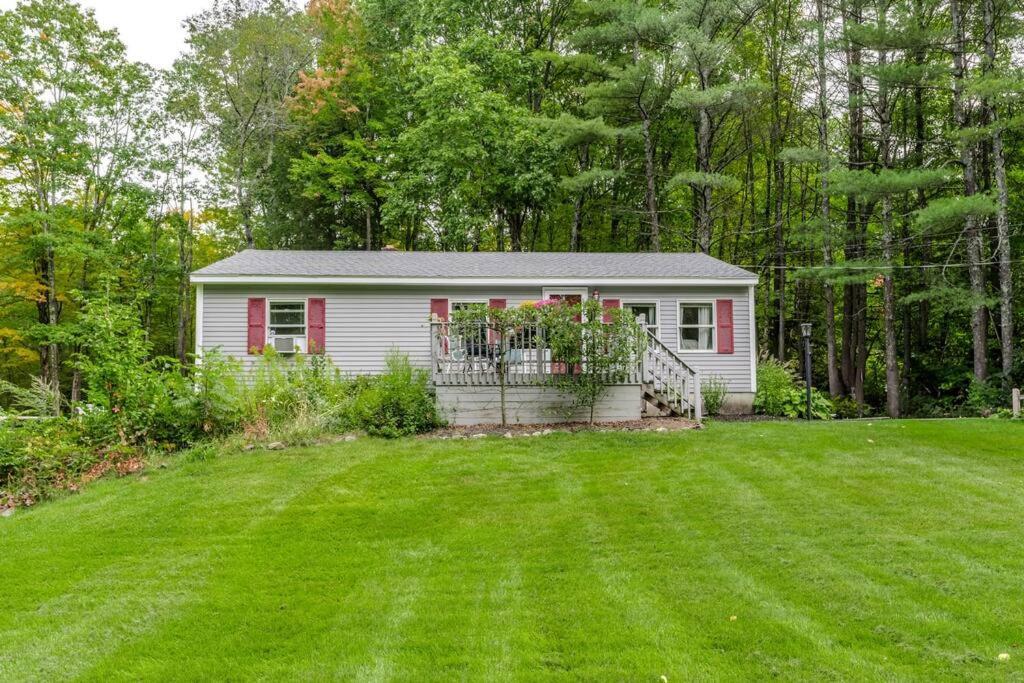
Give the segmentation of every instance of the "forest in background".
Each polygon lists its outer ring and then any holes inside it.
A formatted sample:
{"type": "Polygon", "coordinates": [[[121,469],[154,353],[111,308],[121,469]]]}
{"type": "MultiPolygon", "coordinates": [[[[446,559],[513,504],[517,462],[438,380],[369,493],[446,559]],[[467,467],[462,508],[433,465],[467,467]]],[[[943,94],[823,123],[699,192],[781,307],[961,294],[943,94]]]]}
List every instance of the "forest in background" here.
{"type": "Polygon", "coordinates": [[[132,310],[152,352],[190,362],[194,297],[187,273],[242,248],[596,251],[703,251],[759,274],[757,326],[760,353],[799,363],[801,322],[813,323],[815,384],[829,391],[843,411],[922,415],[950,413],[962,405],[997,408],[1024,373],[1014,322],[1021,318],[1022,202],[1022,8],[1011,0],[319,0],[302,7],[279,0],[218,0],[186,22],[189,44],[173,68],[162,72],[129,60],[117,35],[69,0],[29,0],[0,15],[0,378],[22,387],[36,381],[72,401],[79,399],[89,332],[78,324],[89,301],[115,299],[132,310]]]}

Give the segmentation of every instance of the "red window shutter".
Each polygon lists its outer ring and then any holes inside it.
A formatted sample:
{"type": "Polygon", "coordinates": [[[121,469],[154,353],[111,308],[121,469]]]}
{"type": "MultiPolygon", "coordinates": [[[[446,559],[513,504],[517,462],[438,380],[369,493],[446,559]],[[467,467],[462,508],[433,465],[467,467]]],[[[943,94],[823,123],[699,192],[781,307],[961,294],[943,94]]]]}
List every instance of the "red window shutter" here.
{"type": "Polygon", "coordinates": [[[734,354],[734,348],[733,300],[729,299],[720,299],[716,301],[716,312],[718,343],[718,353],[723,354],[734,354]]]}
{"type": "MultiPolygon", "coordinates": [[[[491,309],[505,309],[507,304],[505,299],[493,298],[489,299],[488,306],[491,309]]],[[[499,339],[494,330],[490,329],[488,331],[488,342],[492,344],[498,343],[499,339]]]]}
{"type": "Polygon", "coordinates": [[[262,354],[266,341],[266,298],[248,298],[248,324],[247,353],[252,354],[262,354]]]}
{"type": "Polygon", "coordinates": [[[326,327],[325,323],[326,311],[326,302],[325,298],[310,298],[308,301],[308,311],[307,315],[308,329],[308,333],[307,337],[309,353],[322,354],[325,352],[326,340],[326,327]]]}
{"type": "Polygon", "coordinates": [[[448,314],[449,308],[448,299],[444,298],[436,298],[430,300],[430,312],[432,317],[436,317],[438,320],[445,321],[448,319],[448,314]]]}
{"type": "MultiPolygon", "coordinates": [[[[614,309],[621,308],[621,301],[618,299],[603,299],[602,302],[604,309],[614,309]]],[[[608,323],[612,322],[612,315],[606,312],[603,316],[603,322],[608,323]]]]}

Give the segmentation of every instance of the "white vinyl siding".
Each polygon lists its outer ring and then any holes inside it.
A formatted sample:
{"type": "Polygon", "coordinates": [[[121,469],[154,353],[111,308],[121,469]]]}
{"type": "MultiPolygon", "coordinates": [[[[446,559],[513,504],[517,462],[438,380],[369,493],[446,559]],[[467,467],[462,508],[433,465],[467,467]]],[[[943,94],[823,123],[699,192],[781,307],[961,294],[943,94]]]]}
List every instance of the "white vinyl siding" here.
{"type": "Polygon", "coordinates": [[[661,318],[658,322],[661,341],[671,349],[679,349],[678,303],[690,301],[713,303],[719,299],[731,299],[733,303],[734,353],[700,352],[678,353],[683,361],[706,376],[713,375],[723,379],[732,393],[752,393],[754,385],[752,357],[756,356],[756,350],[752,348],[752,333],[753,319],[750,301],[750,288],[744,286],[694,287],[601,288],[601,298],[617,298],[625,302],[658,301],[661,318]]]}
{"type": "MultiPolygon", "coordinates": [[[[247,326],[247,298],[263,297],[271,301],[304,301],[312,296],[326,298],[326,352],[341,371],[348,374],[376,373],[383,370],[385,357],[389,350],[396,348],[408,355],[414,364],[428,368],[430,360],[429,320],[431,298],[447,298],[450,304],[463,301],[485,302],[492,298],[506,299],[508,308],[543,298],[543,282],[533,287],[506,288],[402,286],[310,285],[234,285],[204,284],[202,296],[202,325],[198,335],[204,349],[220,348],[224,354],[238,358],[245,364],[255,363],[257,357],[246,354],[247,326]]],[[[749,289],[745,286],[725,287],[659,287],[601,288],[601,297],[618,299],[623,302],[656,303],[661,318],[658,322],[661,339],[669,348],[678,349],[678,301],[714,301],[723,297],[733,299],[734,354],[701,353],[681,354],[685,362],[701,372],[723,377],[732,392],[752,392],[751,339],[749,289]]]]}

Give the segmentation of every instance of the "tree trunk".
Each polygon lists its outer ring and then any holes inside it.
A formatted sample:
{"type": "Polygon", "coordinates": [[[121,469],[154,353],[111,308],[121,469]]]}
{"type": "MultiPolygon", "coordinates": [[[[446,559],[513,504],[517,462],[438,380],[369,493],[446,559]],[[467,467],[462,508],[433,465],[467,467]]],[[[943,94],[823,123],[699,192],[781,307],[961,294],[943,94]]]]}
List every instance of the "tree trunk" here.
{"type": "Polygon", "coordinates": [[[510,249],[515,252],[522,252],[522,242],[523,230],[528,212],[524,209],[506,214],[509,233],[510,249]]]}
{"type": "MultiPolygon", "coordinates": [[[[55,253],[51,245],[45,246],[43,255],[38,264],[39,280],[44,290],[44,299],[37,304],[39,322],[48,328],[50,340],[40,349],[41,372],[43,381],[48,385],[53,393],[54,401],[52,408],[54,416],[61,413],[60,390],[60,348],[56,340],[56,327],[59,322],[61,307],[57,294],[55,253]]],[[[48,228],[44,226],[44,232],[48,232],[48,228]]]]}
{"type": "MultiPolygon", "coordinates": [[[[972,216],[968,216],[966,223],[968,269],[972,299],[971,327],[973,346],[973,370],[975,380],[983,382],[987,379],[987,311],[983,302],[985,295],[985,274],[982,262],[982,235],[978,220],[972,216]]],[[[950,11],[953,34],[954,79],[953,84],[953,110],[956,127],[960,130],[966,130],[970,124],[970,113],[964,99],[963,91],[966,74],[966,43],[964,22],[961,13],[960,0],[950,0],[950,11]]],[[[974,155],[976,146],[968,143],[961,146],[961,160],[964,178],[964,192],[966,196],[974,195],[977,190],[974,155]]]]}
{"type": "Polygon", "coordinates": [[[368,204],[365,208],[365,250],[370,252],[373,248],[373,233],[372,210],[368,204]]]}
{"type": "Polygon", "coordinates": [[[621,134],[616,136],[615,151],[615,168],[617,172],[612,182],[612,191],[611,189],[612,202],[610,216],[610,230],[609,239],[612,250],[618,249],[620,239],[619,230],[621,218],[619,202],[620,200],[622,168],[623,164],[623,138],[621,134]]]}
{"type": "MultiPolygon", "coordinates": [[[[578,252],[582,250],[582,239],[581,235],[583,207],[587,194],[587,190],[580,190],[574,200],[574,205],[573,220],[570,237],[569,252],[578,252]]],[[[581,172],[586,172],[589,168],[589,143],[584,143],[581,147],[579,159],[579,164],[581,172]]]]}
{"type": "MultiPolygon", "coordinates": [[[[924,101],[924,86],[918,83],[914,88],[914,165],[923,166],[925,162],[925,153],[926,127],[924,101]]],[[[922,351],[928,348],[930,309],[930,303],[926,298],[922,298],[917,307],[918,320],[917,325],[918,349],[922,351]]],[[[931,260],[931,237],[926,233],[921,238],[921,261],[928,264],[931,260]]],[[[919,30],[924,31],[927,27],[922,7],[922,0],[916,0],[915,6],[919,30]]],[[[920,279],[922,289],[927,291],[931,284],[931,269],[923,268],[920,279]]],[[[922,209],[928,204],[924,188],[918,188],[916,194],[916,209],[922,209]]],[[[918,50],[914,57],[915,64],[920,70],[926,62],[926,56],[923,50],[918,50]]],[[[904,369],[905,374],[909,374],[911,366],[907,364],[904,369]]]]}
{"type": "MultiPolygon", "coordinates": [[[[996,228],[997,245],[996,250],[999,268],[1001,368],[1004,386],[1009,386],[1013,369],[1014,342],[1013,337],[1013,285],[1008,213],[1008,195],[1002,130],[996,106],[988,98],[985,103],[992,132],[992,160],[997,199],[996,228]]],[[[984,40],[986,73],[994,68],[996,56],[996,37],[995,0],[984,0],[984,40]]]]}
{"type": "Polygon", "coordinates": [[[255,247],[252,225],[252,208],[244,188],[244,176],[242,164],[239,163],[235,171],[235,183],[236,201],[238,205],[241,223],[247,248],[251,249],[255,247]]]}
{"type": "MultiPolygon", "coordinates": [[[[696,218],[696,238],[698,250],[706,254],[710,254],[712,238],[713,224],[711,212],[712,208],[712,187],[704,182],[694,187],[696,218]]],[[[697,112],[696,149],[696,161],[697,171],[701,174],[708,174],[712,173],[711,160],[712,126],[710,114],[706,107],[700,107],[697,112]]],[[[702,71],[701,76],[702,88],[707,87],[709,76],[702,71]]]]}
{"type": "MultiPolygon", "coordinates": [[[[822,154],[820,187],[821,197],[820,211],[823,233],[823,261],[827,271],[833,264],[830,206],[831,200],[829,192],[828,173],[830,169],[828,139],[828,114],[825,27],[826,20],[823,0],[816,0],[817,30],[818,122],[819,150],[822,154]]],[[[835,294],[832,282],[827,278],[831,276],[827,272],[824,284],[824,296],[826,331],[827,369],[830,396],[835,399],[841,395],[842,388],[838,365],[836,343],[835,294]]]]}
{"type": "Polygon", "coordinates": [[[651,120],[645,108],[641,107],[641,129],[644,147],[645,173],[645,197],[649,223],[649,250],[655,252],[660,252],[661,247],[660,240],[660,228],[656,193],[655,156],[654,146],[651,133],[651,120]]]}
{"type": "MultiPolygon", "coordinates": [[[[887,412],[891,418],[899,417],[901,404],[900,393],[900,376],[897,352],[895,288],[893,274],[894,241],[893,226],[892,195],[886,187],[882,200],[882,240],[883,262],[886,270],[883,275],[883,302],[884,356],[885,360],[887,412]]],[[[877,111],[879,119],[879,156],[883,169],[890,169],[892,165],[892,140],[891,127],[892,108],[889,97],[888,76],[884,73],[888,63],[888,49],[883,48],[878,51],[878,65],[882,75],[878,80],[877,111]]],[[[878,19],[883,35],[887,28],[888,3],[882,2],[878,8],[878,19]]]]}
{"type": "MultiPolygon", "coordinates": [[[[895,323],[895,290],[891,269],[883,277],[883,305],[885,350],[887,412],[891,418],[900,417],[900,378],[897,357],[897,343],[895,323]]],[[[892,217],[891,198],[887,195],[882,201],[883,239],[883,259],[887,265],[891,265],[893,254],[892,217]]]]}
{"type": "Polygon", "coordinates": [[[189,324],[191,320],[191,289],[189,278],[193,260],[192,232],[193,228],[193,217],[190,211],[187,221],[182,214],[178,232],[178,289],[177,294],[178,302],[177,313],[176,356],[183,367],[187,364],[189,324]]]}
{"type": "MultiPolygon", "coordinates": [[[[867,355],[866,346],[866,288],[864,284],[851,283],[844,285],[843,318],[843,337],[841,371],[846,390],[862,405],[864,397],[864,373],[867,355]]],[[[861,73],[861,48],[856,42],[847,40],[846,48],[847,60],[847,80],[849,140],[847,165],[850,170],[859,170],[862,164],[864,147],[863,94],[863,77],[861,73]]],[[[863,257],[862,229],[866,223],[862,218],[866,209],[852,196],[848,196],[846,213],[847,233],[844,248],[846,261],[857,261],[863,257]]],[[[862,21],[860,0],[852,0],[843,15],[844,28],[850,25],[859,25],[862,21]]]]}
{"type": "Polygon", "coordinates": [[[577,252],[581,251],[581,235],[582,209],[584,201],[584,192],[580,191],[577,195],[574,201],[573,221],[571,230],[569,248],[569,252],[577,252]]]}
{"type": "Polygon", "coordinates": [[[782,162],[776,158],[772,164],[775,181],[774,212],[774,226],[775,266],[774,289],[776,309],[776,357],[781,361],[785,361],[786,321],[786,265],[785,236],[783,216],[783,209],[785,174],[785,170],[782,162]]]}

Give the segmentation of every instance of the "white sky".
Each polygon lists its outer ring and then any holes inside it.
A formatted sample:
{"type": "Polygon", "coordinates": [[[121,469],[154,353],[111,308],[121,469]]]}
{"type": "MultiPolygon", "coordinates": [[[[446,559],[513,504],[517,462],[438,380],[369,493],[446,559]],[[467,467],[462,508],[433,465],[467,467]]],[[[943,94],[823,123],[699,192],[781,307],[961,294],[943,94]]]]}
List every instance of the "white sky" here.
{"type": "MultiPolygon", "coordinates": [[[[157,68],[168,68],[185,46],[185,32],[181,24],[184,19],[201,11],[211,4],[211,0],[78,0],[79,5],[94,10],[98,23],[105,29],[116,28],[131,60],[146,62],[157,68]]],[[[0,10],[14,9],[18,0],[0,0],[0,10]]]]}

